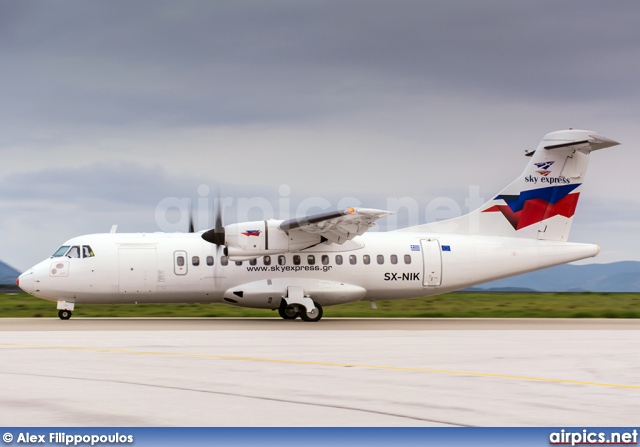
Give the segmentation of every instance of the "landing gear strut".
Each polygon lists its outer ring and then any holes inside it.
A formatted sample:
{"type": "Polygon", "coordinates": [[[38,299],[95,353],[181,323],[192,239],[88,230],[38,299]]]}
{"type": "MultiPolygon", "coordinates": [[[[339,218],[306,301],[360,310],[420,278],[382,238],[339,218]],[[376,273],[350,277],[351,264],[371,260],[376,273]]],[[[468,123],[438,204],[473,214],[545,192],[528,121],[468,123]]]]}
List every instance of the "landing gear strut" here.
{"type": "Polygon", "coordinates": [[[72,314],[73,313],[69,310],[63,309],[58,311],[58,315],[61,320],[68,320],[71,318],[72,314]]]}

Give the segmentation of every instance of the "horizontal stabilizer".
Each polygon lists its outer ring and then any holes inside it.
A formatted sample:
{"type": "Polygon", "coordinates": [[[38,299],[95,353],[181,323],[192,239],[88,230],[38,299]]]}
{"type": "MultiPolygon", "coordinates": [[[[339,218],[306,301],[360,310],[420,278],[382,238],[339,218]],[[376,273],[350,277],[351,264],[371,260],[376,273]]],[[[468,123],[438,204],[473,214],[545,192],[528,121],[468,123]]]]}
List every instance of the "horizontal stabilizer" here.
{"type": "Polygon", "coordinates": [[[569,149],[578,150],[585,153],[588,153],[592,151],[614,146],[620,144],[620,143],[602,136],[594,135],[590,135],[588,139],[545,146],[543,147],[548,150],[563,149],[569,149]]]}

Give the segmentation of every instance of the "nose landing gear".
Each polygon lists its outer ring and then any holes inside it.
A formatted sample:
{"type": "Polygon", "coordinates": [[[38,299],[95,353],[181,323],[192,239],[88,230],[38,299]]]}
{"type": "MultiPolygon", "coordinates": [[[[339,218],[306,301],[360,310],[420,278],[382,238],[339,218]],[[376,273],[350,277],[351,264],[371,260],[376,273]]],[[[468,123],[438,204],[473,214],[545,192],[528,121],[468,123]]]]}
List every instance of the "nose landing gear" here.
{"type": "Polygon", "coordinates": [[[58,301],[57,303],[58,315],[61,320],[68,320],[71,318],[73,310],[74,310],[75,303],[71,302],[62,301],[58,301]]]}
{"type": "Polygon", "coordinates": [[[72,314],[72,312],[68,310],[59,310],[58,313],[59,318],[62,320],[67,320],[71,318],[72,314]]]}

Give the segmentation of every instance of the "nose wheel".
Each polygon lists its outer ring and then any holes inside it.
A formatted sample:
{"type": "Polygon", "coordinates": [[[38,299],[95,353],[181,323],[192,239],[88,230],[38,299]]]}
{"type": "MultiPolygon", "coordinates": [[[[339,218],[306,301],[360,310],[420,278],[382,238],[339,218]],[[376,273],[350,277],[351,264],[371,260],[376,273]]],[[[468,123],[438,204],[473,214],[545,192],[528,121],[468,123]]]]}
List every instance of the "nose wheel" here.
{"type": "Polygon", "coordinates": [[[68,310],[64,310],[64,309],[58,311],[58,315],[61,320],[68,320],[71,318],[72,314],[72,312],[68,310]]]}

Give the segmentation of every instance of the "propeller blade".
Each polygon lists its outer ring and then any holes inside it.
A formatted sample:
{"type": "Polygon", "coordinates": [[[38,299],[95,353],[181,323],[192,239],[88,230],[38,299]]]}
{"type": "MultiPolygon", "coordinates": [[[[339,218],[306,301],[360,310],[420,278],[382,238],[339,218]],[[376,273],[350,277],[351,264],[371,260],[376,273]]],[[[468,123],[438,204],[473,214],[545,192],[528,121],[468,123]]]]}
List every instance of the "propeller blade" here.
{"type": "Polygon", "coordinates": [[[216,206],[214,208],[214,213],[215,227],[207,231],[202,234],[202,238],[206,241],[216,245],[219,247],[225,245],[225,229],[223,225],[223,220],[222,201],[219,192],[216,206]]]}
{"type": "Polygon", "coordinates": [[[188,232],[190,233],[194,233],[195,231],[194,226],[193,211],[193,207],[191,202],[190,200],[189,219],[189,225],[188,232]]]}

